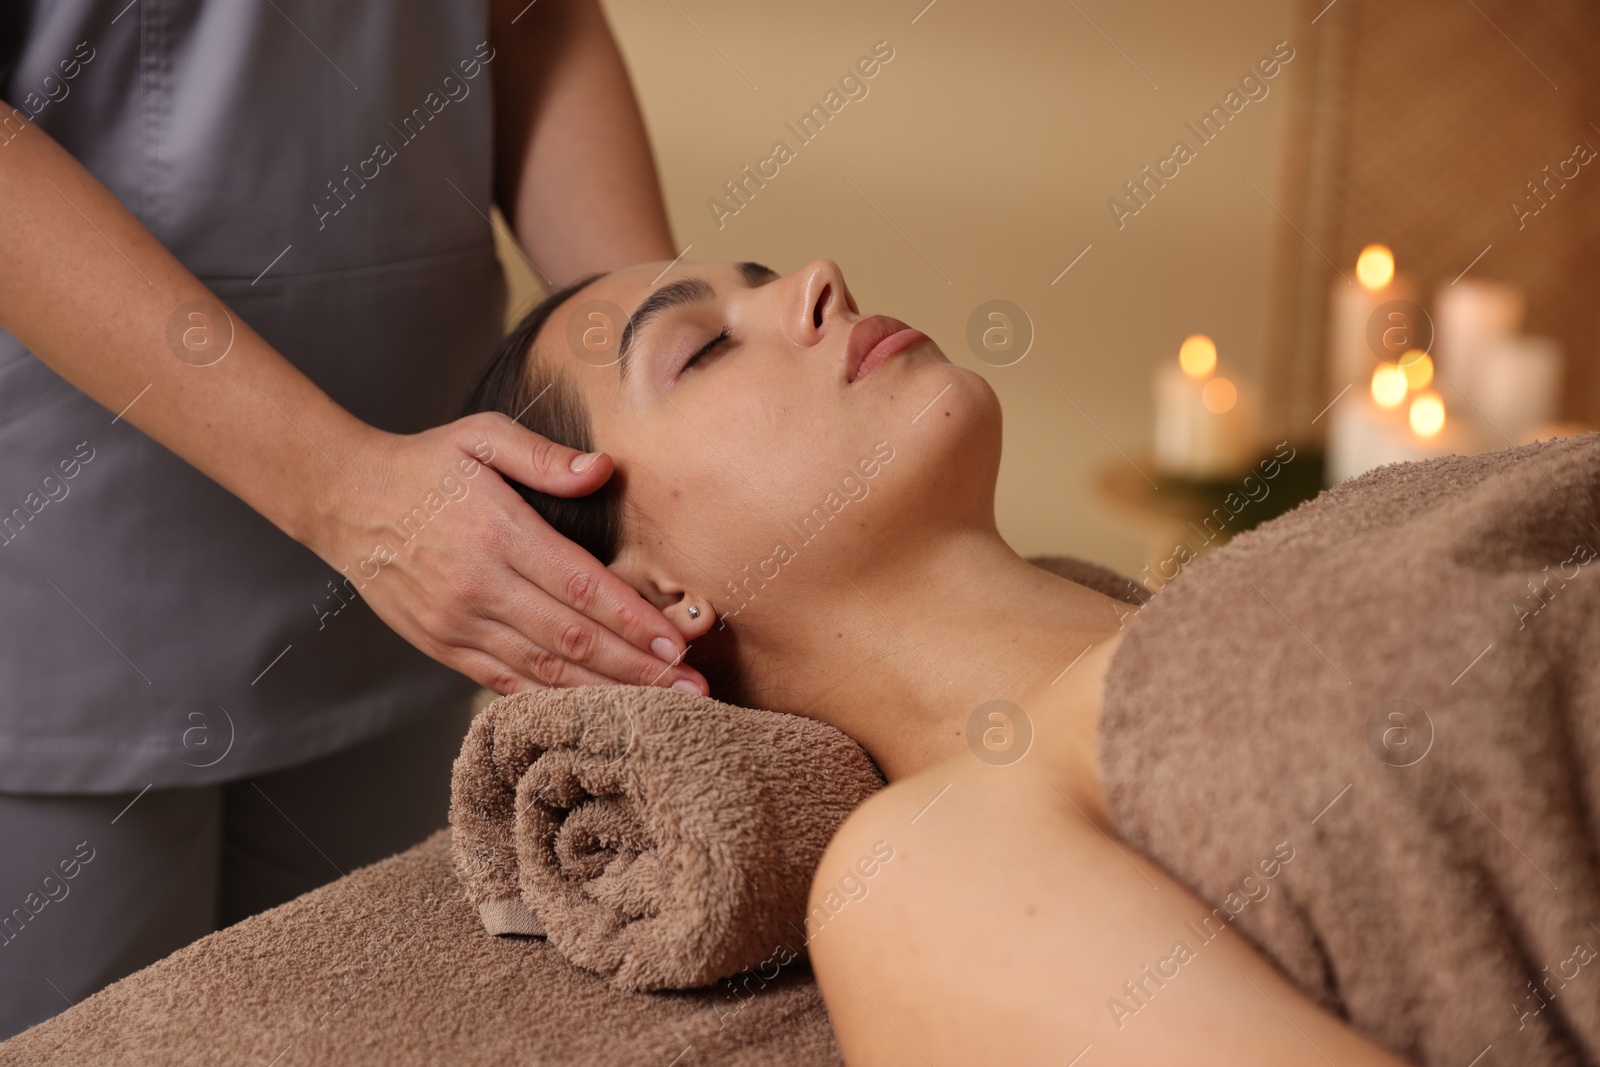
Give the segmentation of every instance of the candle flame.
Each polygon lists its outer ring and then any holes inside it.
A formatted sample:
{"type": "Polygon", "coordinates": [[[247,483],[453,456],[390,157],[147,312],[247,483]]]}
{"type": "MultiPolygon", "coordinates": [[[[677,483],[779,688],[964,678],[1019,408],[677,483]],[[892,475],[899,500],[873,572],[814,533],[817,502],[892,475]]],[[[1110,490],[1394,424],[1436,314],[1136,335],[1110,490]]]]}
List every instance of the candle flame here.
{"type": "Polygon", "coordinates": [[[1371,392],[1375,402],[1382,408],[1391,409],[1396,407],[1404,400],[1408,390],[1408,379],[1406,373],[1398,367],[1390,364],[1382,364],[1374,370],[1371,382],[1371,392]]]}
{"type": "Polygon", "coordinates": [[[1237,401],[1237,389],[1233,383],[1225,378],[1217,377],[1207,382],[1202,389],[1202,402],[1209,411],[1216,414],[1224,414],[1233,409],[1237,401]]]}
{"type": "Polygon", "coordinates": [[[1429,386],[1434,376],[1434,365],[1430,356],[1419,350],[1410,350],[1400,358],[1399,367],[1403,372],[1409,386],[1413,390],[1422,390],[1429,386]]]}
{"type": "Polygon", "coordinates": [[[1431,438],[1439,434],[1445,423],[1445,411],[1442,399],[1436,392],[1429,391],[1421,394],[1412,403],[1409,413],[1409,423],[1413,431],[1420,437],[1431,438]]]}
{"type": "Polygon", "coordinates": [[[1393,278],[1395,267],[1393,254],[1389,248],[1381,244],[1372,244],[1364,247],[1357,258],[1356,271],[1359,282],[1368,290],[1378,290],[1388,285],[1393,278]]]}
{"type": "Polygon", "coordinates": [[[1185,339],[1180,348],[1179,363],[1185,375],[1196,380],[1205,378],[1216,368],[1217,354],[1215,343],[1207,335],[1195,334],[1185,339]]]}

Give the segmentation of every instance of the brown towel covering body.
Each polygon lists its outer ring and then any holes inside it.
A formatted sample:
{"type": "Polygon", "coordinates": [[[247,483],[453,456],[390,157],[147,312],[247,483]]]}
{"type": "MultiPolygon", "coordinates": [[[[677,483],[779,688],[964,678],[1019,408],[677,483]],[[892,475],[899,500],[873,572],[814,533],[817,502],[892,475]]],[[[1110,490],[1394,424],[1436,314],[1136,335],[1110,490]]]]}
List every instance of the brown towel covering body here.
{"type": "MultiPolygon", "coordinates": [[[[1109,669],[1100,755],[1111,811],[1121,834],[1215,906],[1210,922],[1172,932],[1203,962],[1206,942],[1231,925],[1257,943],[1297,984],[1371,1036],[1422,1064],[1600,1064],[1600,564],[1600,434],[1513,450],[1385,467],[1339,487],[1199,561],[1143,608],[1109,669]]],[[[1107,1010],[1127,1028],[1183,974],[1108,1001],[1107,1010]]]]}

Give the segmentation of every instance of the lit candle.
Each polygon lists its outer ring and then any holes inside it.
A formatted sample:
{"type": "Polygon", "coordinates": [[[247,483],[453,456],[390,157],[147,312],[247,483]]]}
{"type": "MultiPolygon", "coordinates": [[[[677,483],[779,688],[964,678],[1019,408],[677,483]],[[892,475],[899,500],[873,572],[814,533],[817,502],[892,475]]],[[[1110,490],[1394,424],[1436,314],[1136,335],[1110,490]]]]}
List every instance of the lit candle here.
{"type": "Polygon", "coordinates": [[[1215,344],[1205,335],[1194,335],[1183,341],[1176,363],[1164,362],[1156,370],[1154,383],[1155,413],[1154,455],[1157,469],[1165,475],[1200,480],[1228,478],[1246,469],[1256,458],[1256,429],[1259,401],[1251,384],[1220,374],[1215,344]]]}
{"type": "Polygon", "coordinates": [[[1453,284],[1440,285],[1436,295],[1435,308],[1436,350],[1441,374],[1474,403],[1482,406],[1485,386],[1479,375],[1484,349],[1493,343],[1516,335],[1522,326],[1526,301],[1520,288],[1498,282],[1461,279],[1453,284]]]}
{"type": "Polygon", "coordinates": [[[1371,373],[1370,390],[1339,400],[1332,411],[1328,438],[1327,469],[1329,484],[1338,483],[1385,464],[1422,459],[1463,450],[1461,433],[1452,425],[1448,426],[1442,396],[1426,387],[1432,376],[1431,363],[1425,353],[1409,353],[1397,364],[1380,363],[1371,373]]]}
{"type": "Polygon", "coordinates": [[[1434,376],[1434,364],[1432,358],[1425,352],[1418,350],[1412,350],[1403,354],[1398,364],[1398,369],[1403,373],[1409,389],[1414,391],[1425,389],[1432,383],[1434,376]]]}
{"type": "Polygon", "coordinates": [[[1340,482],[1387,462],[1389,447],[1404,416],[1401,409],[1410,386],[1404,371],[1394,364],[1378,363],[1371,372],[1369,388],[1364,391],[1350,389],[1349,395],[1337,401],[1331,410],[1327,444],[1327,474],[1330,485],[1340,482]]]}
{"type": "Polygon", "coordinates": [[[1404,399],[1409,389],[1409,382],[1405,371],[1396,365],[1382,364],[1374,370],[1371,382],[1371,393],[1375,402],[1381,409],[1392,410],[1398,407],[1404,399]]]}
{"type": "Polygon", "coordinates": [[[1411,431],[1419,439],[1424,441],[1437,438],[1445,426],[1446,416],[1442,399],[1436,392],[1424,391],[1412,400],[1408,413],[1408,424],[1411,431]]]}
{"type": "Polygon", "coordinates": [[[1367,290],[1381,290],[1389,285],[1395,275],[1395,266],[1392,252],[1386,246],[1379,244],[1367,245],[1358,256],[1356,267],[1357,279],[1367,290]]]}
{"type": "Polygon", "coordinates": [[[1498,438],[1501,433],[1518,445],[1534,440],[1540,430],[1556,420],[1564,360],[1560,342],[1549,337],[1519,336],[1486,342],[1478,351],[1474,373],[1478,394],[1473,397],[1498,438]]]}
{"type": "MultiPolygon", "coordinates": [[[[1336,278],[1333,283],[1330,303],[1328,368],[1330,395],[1335,395],[1351,383],[1365,381],[1374,361],[1386,353],[1374,350],[1369,339],[1369,331],[1374,313],[1387,301],[1414,300],[1414,288],[1405,277],[1396,273],[1394,255],[1385,245],[1375,244],[1364,247],[1357,259],[1354,279],[1336,278]]],[[[1412,338],[1399,336],[1397,344],[1411,346],[1412,338]]],[[[1412,323],[1401,323],[1402,334],[1412,328],[1412,323]]]]}

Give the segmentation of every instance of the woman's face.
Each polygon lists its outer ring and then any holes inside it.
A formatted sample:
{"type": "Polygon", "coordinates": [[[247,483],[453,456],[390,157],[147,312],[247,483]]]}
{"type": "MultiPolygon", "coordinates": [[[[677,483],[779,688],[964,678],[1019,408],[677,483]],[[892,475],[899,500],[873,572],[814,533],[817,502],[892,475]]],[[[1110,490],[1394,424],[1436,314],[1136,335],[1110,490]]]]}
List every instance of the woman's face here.
{"type": "Polygon", "coordinates": [[[720,616],[732,627],[815,617],[826,599],[925,539],[957,525],[993,529],[993,493],[1000,448],[999,404],[983,377],[951,364],[933,341],[861,313],[836,263],[822,259],[782,277],[754,264],[651,263],[608,274],[564,302],[541,330],[535,358],[572,381],[589,413],[595,447],[614,458],[624,502],[624,543],[612,567],[693,638],[720,616]],[[874,356],[857,366],[877,340],[897,333],[874,356]],[[697,622],[686,615],[691,602],[701,608],[697,622]],[[637,329],[619,328],[631,315],[637,329]]]}

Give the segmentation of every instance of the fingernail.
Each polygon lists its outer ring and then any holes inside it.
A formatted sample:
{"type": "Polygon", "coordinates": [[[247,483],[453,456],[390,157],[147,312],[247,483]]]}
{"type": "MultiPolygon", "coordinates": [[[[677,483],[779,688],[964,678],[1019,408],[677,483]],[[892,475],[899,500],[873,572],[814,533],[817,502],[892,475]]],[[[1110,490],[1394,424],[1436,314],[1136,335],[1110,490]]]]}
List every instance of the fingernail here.
{"type": "Polygon", "coordinates": [[[570,468],[573,473],[581,473],[589,468],[600,454],[599,452],[590,452],[581,454],[574,456],[570,463],[570,468]]]}
{"type": "Polygon", "coordinates": [[[673,689],[698,695],[706,695],[698,684],[690,679],[686,678],[680,678],[672,684],[673,689]]]}
{"type": "Polygon", "coordinates": [[[650,646],[655,655],[659,658],[669,663],[675,661],[679,654],[676,646],[667,637],[657,637],[652,641],[650,646]]]}

